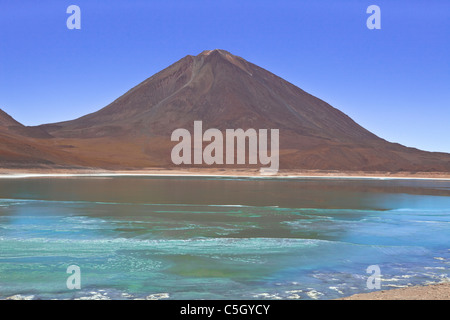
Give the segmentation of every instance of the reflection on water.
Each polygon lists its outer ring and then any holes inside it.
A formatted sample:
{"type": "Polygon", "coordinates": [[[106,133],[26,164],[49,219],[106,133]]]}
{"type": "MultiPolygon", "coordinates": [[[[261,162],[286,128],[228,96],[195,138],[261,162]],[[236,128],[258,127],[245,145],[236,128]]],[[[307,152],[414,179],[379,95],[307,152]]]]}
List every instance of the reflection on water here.
{"type": "Polygon", "coordinates": [[[211,299],[329,299],[366,291],[367,266],[378,264],[383,274],[382,289],[439,281],[447,278],[450,260],[450,182],[425,180],[291,179],[260,179],[115,177],[111,178],[48,178],[4,179],[0,180],[0,299],[16,294],[45,298],[76,298],[85,297],[122,299],[135,298],[211,299]],[[72,264],[80,266],[82,273],[82,290],[71,291],[66,288],[66,267],[72,264]]]}

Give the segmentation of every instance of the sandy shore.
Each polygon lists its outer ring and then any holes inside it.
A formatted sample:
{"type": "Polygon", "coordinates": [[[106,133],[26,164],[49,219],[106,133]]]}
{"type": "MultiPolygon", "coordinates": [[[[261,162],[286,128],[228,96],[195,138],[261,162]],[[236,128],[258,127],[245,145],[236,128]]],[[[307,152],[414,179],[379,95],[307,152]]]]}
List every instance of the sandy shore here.
{"type": "Polygon", "coordinates": [[[418,286],[403,288],[387,290],[382,290],[369,293],[357,294],[353,295],[349,297],[338,299],[336,300],[450,300],[450,282],[443,283],[435,284],[423,286],[418,286]]]}
{"type": "Polygon", "coordinates": [[[306,171],[298,170],[281,170],[275,175],[265,173],[255,169],[216,169],[212,168],[184,169],[150,168],[139,170],[114,170],[92,169],[50,168],[40,168],[20,169],[0,168],[0,177],[6,178],[13,177],[19,178],[34,177],[82,176],[206,176],[229,177],[256,177],[309,178],[345,178],[362,179],[366,178],[383,179],[422,179],[445,180],[450,180],[450,172],[374,172],[352,171],[336,171],[310,170],[306,171]]]}

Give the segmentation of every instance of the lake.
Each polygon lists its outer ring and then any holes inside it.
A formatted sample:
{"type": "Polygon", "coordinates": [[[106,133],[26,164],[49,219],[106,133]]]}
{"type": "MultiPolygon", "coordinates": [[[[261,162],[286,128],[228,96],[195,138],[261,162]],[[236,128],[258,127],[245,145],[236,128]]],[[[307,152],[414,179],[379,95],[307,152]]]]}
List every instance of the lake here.
{"type": "Polygon", "coordinates": [[[372,290],[367,288],[367,268],[372,265],[380,266],[382,289],[438,282],[449,278],[450,256],[450,181],[440,180],[306,178],[142,177],[128,176],[114,177],[86,177],[0,178],[0,299],[18,294],[36,299],[143,299],[332,299],[372,290]],[[66,285],[69,265],[79,266],[81,273],[81,290],[69,290],[66,285]]]}

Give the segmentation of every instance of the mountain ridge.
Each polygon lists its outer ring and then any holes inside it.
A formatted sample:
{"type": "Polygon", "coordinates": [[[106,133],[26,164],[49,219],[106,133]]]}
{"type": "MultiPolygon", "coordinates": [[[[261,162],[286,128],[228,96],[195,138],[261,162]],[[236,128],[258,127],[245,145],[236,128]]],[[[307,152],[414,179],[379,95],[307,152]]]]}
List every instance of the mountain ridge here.
{"type": "Polygon", "coordinates": [[[73,120],[31,127],[46,133],[53,144],[68,146],[59,148],[66,153],[75,155],[84,163],[94,167],[115,168],[174,167],[170,159],[170,152],[174,144],[170,139],[171,132],[178,128],[192,129],[194,120],[202,120],[204,128],[231,129],[280,129],[280,167],[284,169],[357,170],[370,171],[450,171],[450,154],[426,152],[386,141],[362,127],[344,113],[274,74],[225,50],[206,50],[195,56],[188,55],[148,78],[119,97],[111,103],[95,112],[73,120]]]}

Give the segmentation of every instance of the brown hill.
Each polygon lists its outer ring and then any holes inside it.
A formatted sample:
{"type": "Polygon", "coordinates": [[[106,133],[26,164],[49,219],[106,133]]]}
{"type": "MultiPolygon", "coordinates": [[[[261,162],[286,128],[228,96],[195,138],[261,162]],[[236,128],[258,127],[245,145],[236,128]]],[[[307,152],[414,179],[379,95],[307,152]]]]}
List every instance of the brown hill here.
{"type": "Polygon", "coordinates": [[[52,140],[50,135],[41,128],[33,127],[27,127],[19,123],[9,115],[0,109],[0,167],[26,168],[64,166],[76,167],[82,161],[71,154],[60,150],[55,143],[58,140],[52,140]]]}
{"type": "Polygon", "coordinates": [[[223,50],[202,51],[198,56],[187,56],[138,85],[101,110],[74,120],[34,127],[53,136],[50,140],[66,153],[75,155],[84,165],[107,168],[121,168],[168,167],[173,165],[170,159],[170,152],[175,143],[170,141],[171,132],[177,128],[186,128],[192,132],[194,120],[203,120],[203,128],[233,129],[238,128],[271,128],[280,130],[280,167],[288,169],[361,170],[372,171],[439,171],[450,172],[450,155],[445,153],[430,153],[387,142],[361,127],[346,115],[330,105],[271,73],[241,58],[223,50]]]}
{"type": "Polygon", "coordinates": [[[8,114],[1,109],[0,110],[0,128],[6,128],[12,126],[24,126],[18,122],[14,119],[8,114]]]}
{"type": "Polygon", "coordinates": [[[1,109],[0,110],[0,130],[7,131],[13,134],[35,138],[49,138],[52,136],[43,129],[38,127],[31,127],[25,126],[20,123],[13,118],[8,114],[1,109]]]}

